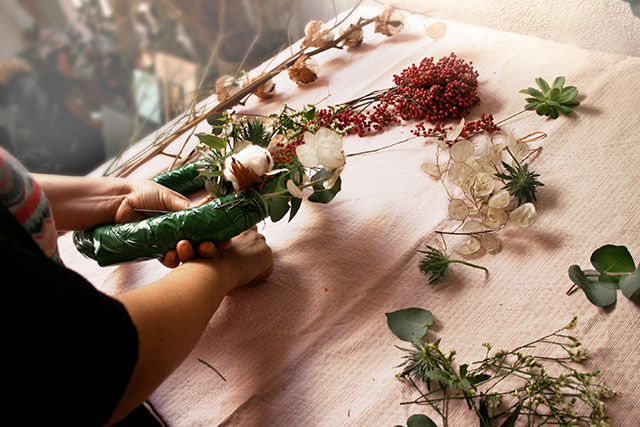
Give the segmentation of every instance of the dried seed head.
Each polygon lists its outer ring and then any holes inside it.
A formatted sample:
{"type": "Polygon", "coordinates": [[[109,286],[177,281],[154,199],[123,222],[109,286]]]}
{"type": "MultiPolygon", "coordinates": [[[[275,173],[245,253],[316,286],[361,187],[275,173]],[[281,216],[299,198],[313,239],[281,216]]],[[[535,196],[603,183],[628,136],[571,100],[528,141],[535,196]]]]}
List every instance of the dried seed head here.
{"type": "Polygon", "coordinates": [[[219,77],[216,81],[215,89],[218,100],[221,102],[230,97],[236,94],[241,88],[240,82],[229,75],[224,75],[219,77]]]}
{"type": "Polygon", "coordinates": [[[395,12],[394,8],[386,8],[380,15],[375,18],[375,27],[374,32],[383,34],[387,36],[393,36],[399,33],[403,29],[404,25],[402,16],[395,12]]]}
{"type": "Polygon", "coordinates": [[[317,79],[318,64],[314,59],[306,55],[303,55],[297,59],[293,65],[288,70],[288,74],[290,79],[299,85],[309,84],[317,79]]]}
{"type": "Polygon", "coordinates": [[[364,32],[362,28],[354,24],[350,24],[348,28],[340,30],[340,35],[341,37],[347,34],[347,36],[341,41],[341,45],[350,48],[354,48],[359,46],[362,44],[364,37],[364,32]]]}
{"type": "Polygon", "coordinates": [[[330,30],[326,30],[324,22],[316,20],[314,20],[307,23],[305,27],[305,37],[300,45],[304,48],[309,47],[322,47],[327,44],[332,42],[334,39],[334,35],[330,30]]]}

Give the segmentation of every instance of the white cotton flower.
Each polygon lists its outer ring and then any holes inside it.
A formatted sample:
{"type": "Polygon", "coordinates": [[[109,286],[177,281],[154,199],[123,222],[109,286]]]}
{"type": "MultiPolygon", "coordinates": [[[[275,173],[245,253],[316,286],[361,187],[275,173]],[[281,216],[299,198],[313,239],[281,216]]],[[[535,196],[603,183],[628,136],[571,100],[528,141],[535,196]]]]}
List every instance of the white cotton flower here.
{"type": "Polygon", "coordinates": [[[296,154],[301,164],[306,167],[312,168],[322,165],[328,170],[337,169],[345,165],[345,157],[342,151],[342,139],[337,133],[327,128],[322,127],[314,134],[307,132],[304,135],[304,144],[299,145],[296,149],[296,154]]]}
{"type": "Polygon", "coordinates": [[[225,179],[233,184],[234,190],[239,191],[241,188],[238,178],[233,172],[232,167],[232,163],[236,161],[259,177],[261,177],[272,170],[274,165],[274,161],[269,151],[262,147],[255,145],[248,145],[247,147],[229,157],[225,161],[224,171],[223,173],[225,179]]]}

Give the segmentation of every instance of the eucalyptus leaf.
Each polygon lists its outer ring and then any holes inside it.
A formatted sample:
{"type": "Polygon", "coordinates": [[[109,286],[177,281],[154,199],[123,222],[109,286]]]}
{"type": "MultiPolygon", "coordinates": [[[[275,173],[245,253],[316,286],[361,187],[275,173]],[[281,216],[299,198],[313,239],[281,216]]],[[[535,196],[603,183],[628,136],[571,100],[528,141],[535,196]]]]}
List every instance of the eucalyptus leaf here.
{"type": "Polygon", "coordinates": [[[225,148],[227,143],[226,140],[217,136],[209,134],[197,134],[198,139],[203,143],[212,149],[221,150],[225,148]]]}
{"type": "Polygon", "coordinates": [[[427,332],[429,327],[433,324],[434,318],[430,311],[419,308],[407,308],[388,313],[386,313],[387,321],[390,330],[399,338],[404,341],[412,342],[416,339],[421,339],[427,332]]]}
{"type": "Polygon", "coordinates": [[[314,175],[311,179],[313,181],[321,181],[314,184],[313,185],[314,192],[309,196],[308,200],[315,203],[321,203],[325,204],[330,202],[341,189],[341,179],[339,176],[334,186],[330,189],[325,189],[323,185],[323,180],[328,178],[331,173],[325,170],[327,169],[322,169],[314,175]]]}
{"type": "Polygon", "coordinates": [[[407,419],[407,427],[437,427],[436,423],[431,419],[425,415],[421,414],[414,414],[407,419]]]}
{"type": "Polygon", "coordinates": [[[640,289],[640,265],[634,273],[621,277],[619,283],[620,289],[625,297],[632,298],[640,289]]]}
{"type": "Polygon", "coordinates": [[[634,272],[636,268],[633,258],[625,246],[618,246],[609,244],[596,249],[591,256],[591,262],[595,269],[602,274],[611,273],[617,273],[634,272]]]}
{"type": "Polygon", "coordinates": [[[616,289],[612,289],[608,283],[588,278],[578,265],[572,265],[569,269],[569,276],[572,281],[581,288],[591,303],[600,307],[606,307],[615,303],[617,297],[617,293],[616,289]]]}
{"type": "Polygon", "coordinates": [[[290,202],[291,207],[289,219],[289,223],[295,216],[299,210],[302,204],[302,199],[297,198],[293,198],[290,202]]]}

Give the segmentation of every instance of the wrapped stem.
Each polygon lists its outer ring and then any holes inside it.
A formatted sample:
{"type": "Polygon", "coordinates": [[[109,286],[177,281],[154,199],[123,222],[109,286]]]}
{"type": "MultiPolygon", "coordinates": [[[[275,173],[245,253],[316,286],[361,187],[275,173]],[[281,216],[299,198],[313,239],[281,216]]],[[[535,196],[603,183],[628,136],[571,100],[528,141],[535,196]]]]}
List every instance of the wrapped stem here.
{"type": "Polygon", "coordinates": [[[77,249],[84,255],[95,260],[102,266],[158,258],[162,257],[168,251],[175,248],[177,242],[184,239],[189,240],[194,247],[205,241],[219,243],[234,237],[254,226],[268,215],[264,205],[258,200],[239,194],[234,194],[221,197],[197,207],[154,217],[139,222],[99,226],[94,229],[74,232],[73,239],[77,249]]]}

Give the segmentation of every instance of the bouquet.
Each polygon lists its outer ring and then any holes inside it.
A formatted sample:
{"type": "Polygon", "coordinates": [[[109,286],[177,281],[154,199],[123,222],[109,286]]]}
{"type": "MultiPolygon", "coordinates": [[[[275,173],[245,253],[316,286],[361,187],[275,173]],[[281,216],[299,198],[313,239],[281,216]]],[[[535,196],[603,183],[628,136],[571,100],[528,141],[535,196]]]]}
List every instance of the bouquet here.
{"type": "Polygon", "coordinates": [[[78,250],[84,255],[97,261],[101,266],[163,257],[179,240],[188,239],[194,246],[206,240],[218,243],[234,237],[269,217],[273,222],[280,221],[289,213],[289,221],[296,215],[304,199],[317,203],[329,203],[341,189],[340,175],[345,165],[341,133],[322,126],[316,119],[314,106],[296,112],[285,105],[281,113],[265,117],[236,117],[227,113],[213,116],[208,120],[212,125],[212,134],[198,134],[200,158],[154,177],[154,181],[182,194],[187,194],[205,187],[213,199],[197,207],[155,216],[138,222],[112,225],[104,225],[88,230],[74,232],[73,239],[78,250]]]}

